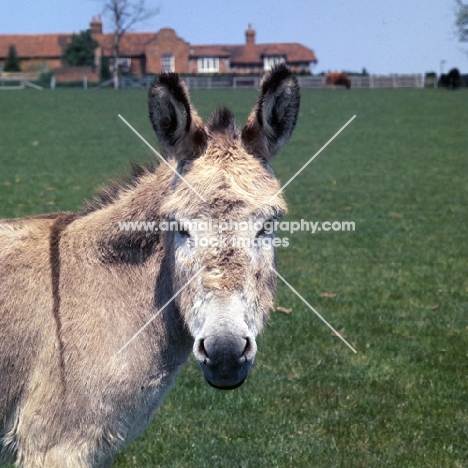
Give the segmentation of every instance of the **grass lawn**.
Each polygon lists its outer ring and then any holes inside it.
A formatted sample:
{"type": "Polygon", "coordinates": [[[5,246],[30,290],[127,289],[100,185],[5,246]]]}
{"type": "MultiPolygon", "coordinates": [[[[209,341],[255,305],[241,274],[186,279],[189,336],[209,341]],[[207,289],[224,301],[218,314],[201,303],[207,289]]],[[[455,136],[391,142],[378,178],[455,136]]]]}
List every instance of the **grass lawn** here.
{"type": "MultiPolygon", "coordinates": [[[[468,467],[468,138],[466,128],[467,91],[412,90],[303,90],[299,121],[291,142],[272,163],[276,173],[284,184],[354,113],[358,116],[285,190],[290,209],[287,220],[355,221],[355,231],[282,234],[289,237],[290,246],[279,250],[279,271],[358,351],[355,355],[280,281],[276,305],[293,309],[290,315],[274,312],[259,343],[258,357],[246,384],[234,392],[219,392],[207,386],[195,362],[191,360],[178,377],[176,386],[145,433],[117,456],[115,467],[229,468],[238,467],[468,467]]],[[[79,209],[100,185],[127,172],[130,159],[142,161],[153,156],[116,115],[120,113],[152,143],[156,143],[147,117],[145,92],[60,90],[0,92],[0,218],[24,216],[44,212],[79,209]]],[[[242,124],[255,100],[256,91],[193,91],[192,100],[204,118],[215,105],[228,105],[242,124]]]]}

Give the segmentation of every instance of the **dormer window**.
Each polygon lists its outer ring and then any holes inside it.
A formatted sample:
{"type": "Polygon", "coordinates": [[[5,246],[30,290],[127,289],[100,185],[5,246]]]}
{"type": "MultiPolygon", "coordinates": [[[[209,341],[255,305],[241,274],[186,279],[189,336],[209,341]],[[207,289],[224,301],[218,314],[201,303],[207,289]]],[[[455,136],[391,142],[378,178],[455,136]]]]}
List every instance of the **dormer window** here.
{"type": "Polygon", "coordinates": [[[283,56],[264,56],[263,60],[264,64],[264,71],[268,71],[272,69],[274,65],[285,62],[285,57],[283,56]]]}
{"type": "Polygon", "coordinates": [[[204,57],[198,59],[198,72],[201,73],[219,73],[219,58],[217,57],[204,57]]]}

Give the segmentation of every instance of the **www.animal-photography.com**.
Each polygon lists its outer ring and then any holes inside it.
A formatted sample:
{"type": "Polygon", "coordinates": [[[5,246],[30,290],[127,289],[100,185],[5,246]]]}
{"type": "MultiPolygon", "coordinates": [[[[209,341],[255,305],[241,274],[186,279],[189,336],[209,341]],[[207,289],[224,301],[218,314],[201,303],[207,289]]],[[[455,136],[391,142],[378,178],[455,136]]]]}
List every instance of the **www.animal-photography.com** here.
{"type": "Polygon", "coordinates": [[[468,3],[463,0],[444,0],[423,6],[417,0],[388,2],[247,2],[124,0],[51,0],[45,3],[20,0],[4,5],[0,17],[0,466],[7,468],[151,468],[468,467],[468,351],[467,138],[464,125],[468,95],[468,3]]]}

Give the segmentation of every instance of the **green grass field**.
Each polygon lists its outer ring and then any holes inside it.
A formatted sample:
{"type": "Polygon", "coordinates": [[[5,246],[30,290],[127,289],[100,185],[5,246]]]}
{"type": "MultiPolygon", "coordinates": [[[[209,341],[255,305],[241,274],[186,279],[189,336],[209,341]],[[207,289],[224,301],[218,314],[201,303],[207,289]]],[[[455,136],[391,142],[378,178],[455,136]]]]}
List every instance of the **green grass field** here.
{"type": "MultiPolygon", "coordinates": [[[[279,249],[279,271],[359,352],[349,350],[284,284],[278,284],[277,305],[294,309],[290,315],[275,312],[259,341],[258,356],[247,383],[235,392],[219,392],[209,387],[192,359],[177,378],[177,383],[147,431],[116,458],[115,467],[229,468],[244,467],[468,467],[468,140],[466,128],[467,91],[421,90],[303,90],[299,122],[290,144],[273,161],[274,170],[284,184],[354,113],[358,117],[285,190],[290,209],[288,220],[355,221],[356,232],[298,233],[290,234],[290,247],[279,249]]],[[[130,160],[150,159],[150,152],[117,117],[119,112],[151,142],[155,142],[146,112],[146,93],[137,91],[122,92],[70,90],[42,91],[0,92],[0,218],[80,208],[100,185],[127,172],[130,160]]],[[[228,105],[242,124],[255,100],[255,91],[193,91],[191,99],[205,118],[215,105],[228,105]]]]}

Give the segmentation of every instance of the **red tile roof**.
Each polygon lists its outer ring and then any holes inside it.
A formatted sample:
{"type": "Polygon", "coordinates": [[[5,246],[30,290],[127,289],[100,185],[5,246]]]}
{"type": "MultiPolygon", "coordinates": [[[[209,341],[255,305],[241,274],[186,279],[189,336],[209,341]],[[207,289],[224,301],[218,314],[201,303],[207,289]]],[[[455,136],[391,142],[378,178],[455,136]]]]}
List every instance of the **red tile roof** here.
{"type": "MultiPolygon", "coordinates": [[[[145,54],[145,50],[146,44],[152,40],[155,37],[156,33],[144,33],[128,32],[122,38],[119,47],[120,56],[129,57],[141,56],[145,54]]],[[[99,43],[103,49],[103,54],[106,56],[112,56],[113,52],[113,34],[101,34],[93,36],[99,43]]]]}
{"type": "Polygon", "coordinates": [[[15,35],[0,35],[0,58],[6,58],[10,45],[14,45],[19,59],[29,58],[33,59],[46,58],[59,58],[62,54],[62,48],[71,38],[71,34],[19,34],[15,35]]]}
{"type": "Polygon", "coordinates": [[[190,54],[191,58],[208,57],[229,57],[231,60],[231,64],[263,64],[263,56],[284,56],[288,63],[309,62],[317,62],[317,58],[312,50],[298,43],[279,43],[277,44],[261,44],[239,45],[191,45],[190,54]]]}
{"type": "Polygon", "coordinates": [[[190,45],[190,57],[194,58],[209,57],[222,57],[227,58],[231,56],[233,52],[233,49],[237,46],[221,45],[190,45]]]}
{"type": "Polygon", "coordinates": [[[302,45],[297,43],[279,43],[277,44],[257,44],[250,46],[245,46],[243,52],[238,56],[234,56],[231,60],[232,63],[242,64],[263,62],[263,56],[284,56],[287,63],[308,62],[317,62],[317,59],[313,51],[302,45]]]}
{"type": "MultiPolygon", "coordinates": [[[[19,34],[17,35],[0,35],[0,58],[5,58],[8,53],[9,46],[14,44],[17,54],[20,59],[32,59],[61,58],[63,47],[71,40],[72,34],[19,34]]],[[[154,38],[155,33],[128,33],[121,39],[120,48],[120,55],[130,57],[140,56],[145,54],[145,46],[150,40],[154,38]]],[[[94,36],[103,48],[104,55],[108,56],[112,56],[113,34],[100,34],[94,36]]]]}

